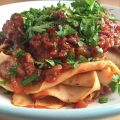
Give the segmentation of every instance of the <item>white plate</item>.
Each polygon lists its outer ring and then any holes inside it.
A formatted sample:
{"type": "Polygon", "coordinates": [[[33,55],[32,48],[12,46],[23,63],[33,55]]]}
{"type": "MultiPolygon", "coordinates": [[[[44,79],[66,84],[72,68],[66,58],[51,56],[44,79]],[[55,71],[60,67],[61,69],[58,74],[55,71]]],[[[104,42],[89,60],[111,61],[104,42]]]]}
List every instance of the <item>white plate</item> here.
{"type": "MultiPolygon", "coordinates": [[[[116,94],[109,94],[111,95],[107,96],[109,98],[109,102],[105,104],[99,104],[97,101],[89,105],[88,108],[76,110],[64,110],[66,109],[58,110],[51,110],[31,109],[16,107],[11,104],[9,99],[3,95],[0,95],[0,116],[5,117],[5,120],[8,118],[12,120],[14,119],[14,118],[18,120],[18,116],[21,120],[22,118],[25,120],[29,119],[39,120],[37,119],[46,120],[76,120],[88,119],[99,118],[107,116],[120,114],[120,97],[116,94]]],[[[25,10],[27,10],[32,7],[33,8],[41,8],[44,6],[56,5],[59,2],[55,1],[33,1],[31,2],[24,2],[12,4],[0,6],[0,17],[1,15],[0,22],[0,29],[1,29],[6,20],[10,18],[11,14],[17,12],[21,12],[25,10]]],[[[111,9],[111,13],[115,14],[118,19],[120,19],[120,8],[118,7],[111,6],[107,5],[104,5],[106,8],[111,9]]],[[[70,1],[64,1],[64,4],[65,2],[68,6],[70,3],[70,1]]]]}

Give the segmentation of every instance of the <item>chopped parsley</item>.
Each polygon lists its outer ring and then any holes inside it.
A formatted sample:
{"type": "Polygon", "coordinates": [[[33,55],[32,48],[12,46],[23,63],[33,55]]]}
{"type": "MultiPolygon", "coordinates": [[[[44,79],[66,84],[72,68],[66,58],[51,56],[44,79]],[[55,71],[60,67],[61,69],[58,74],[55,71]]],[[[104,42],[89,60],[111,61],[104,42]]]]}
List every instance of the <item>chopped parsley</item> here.
{"type": "MultiPolygon", "coordinates": [[[[28,11],[25,11],[20,14],[23,16],[24,22],[25,35],[23,40],[22,43],[25,43],[29,41],[33,35],[37,34],[38,33],[45,33],[49,27],[53,27],[57,28],[56,35],[57,35],[62,38],[72,35],[77,33],[80,37],[80,41],[81,41],[82,38],[82,42],[87,44],[91,46],[95,46],[99,45],[99,36],[98,34],[100,30],[101,26],[99,20],[100,22],[101,18],[105,16],[105,11],[103,7],[95,0],[75,0],[75,1],[71,3],[71,7],[67,7],[66,5],[59,2],[57,5],[58,6],[43,7],[43,9],[36,9],[32,8],[28,11]],[[66,17],[62,19],[54,19],[54,13],[59,10],[63,10],[66,17]]],[[[108,17],[112,20],[114,20],[115,19],[113,15],[108,15],[108,17]]],[[[82,43],[81,42],[78,42],[78,44],[81,48],[82,43]]],[[[102,52],[102,50],[99,51],[102,52]]]]}
{"type": "Polygon", "coordinates": [[[40,67],[40,69],[44,67],[44,62],[36,61],[35,60],[35,64],[39,69],[40,67]]]}
{"type": "Polygon", "coordinates": [[[6,81],[0,81],[0,85],[5,85],[6,83],[6,81]]]}
{"type": "Polygon", "coordinates": [[[0,36],[4,35],[3,34],[2,30],[1,32],[0,30],[0,36]]]}
{"type": "Polygon", "coordinates": [[[78,42],[78,46],[81,47],[84,45],[84,42],[80,40],[78,42]]]}
{"type": "Polygon", "coordinates": [[[44,61],[52,66],[55,66],[55,64],[54,60],[47,59],[47,60],[44,61]]]}
{"type": "Polygon", "coordinates": [[[49,23],[42,24],[39,26],[35,26],[31,27],[31,31],[41,33],[46,32],[46,28],[51,27],[49,26],[53,23],[51,22],[47,22],[49,23]]]}
{"type": "Polygon", "coordinates": [[[103,49],[99,47],[97,47],[97,51],[99,54],[103,54],[103,49]]]}
{"type": "Polygon", "coordinates": [[[98,36],[99,38],[98,33],[100,29],[100,26],[95,19],[88,18],[87,16],[83,18],[82,19],[80,24],[80,28],[79,31],[81,35],[81,36],[86,43],[92,46],[95,46],[99,44],[99,40],[98,36]]]}
{"type": "Polygon", "coordinates": [[[17,58],[18,57],[19,57],[25,54],[25,51],[21,49],[20,49],[18,50],[17,50],[15,54],[17,58]]]}
{"type": "Polygon", "coordinates": [[[86,57],[82,56],[80,56],[80,57],[76,62],[75,58],[75,54],[74,53],[70,53],[67,58],[67,62],[68,64],[72,64],[74,68],[77,68],[79,66],[77,65],[84,62],[88,62],[88,59],[86,57]]]}
{"type": "Polygon", "coordinates": [[[115,21],[116,19],[115,15],[111,14],[109,14],[108,17],[110,20],[115,21]]]}
{"type": "Polygon", "coordinates": [[[114,74],[112,78],[112,81],[109,85],[113,93],[114,92],[116,92],[114,91],[118,92],[119,96],[120,94],[120,75],[116,74],[114,74]]]}
{"type": "Polygon", "coordinates": [[[86,62],[88,62],[88,59],[86,57],[82,56],[80,56],[79,60],[74,63],[74,68],[77,68],[78,66],[78,64],[86,62]]]}
{"type": "Polygon", "coordinates": [[[51,66],[52,67],[53,67],[59,64],[62,64],[62,61],[58,59],[46,59],[44,62],[36,61],[35,64],[38,68],[42,68],[47,64],[51,66]]]}
{"type": "Polygon", "coordinates": [[[38,33],[42,33],[46,32],[46,29],[52,25],[53,27],[53,23],[56,24],[54,23],[58,21],[54,21],[52,20],[53,16],[53,13],[58,10],[62,10],[67,11],[69,10],[66,6],[65,4],[58,3],[57,6],[53,6],[53,5],[49,7],[43,7],[43,9],[40,9],[30,8],[30,10],[22,12],[21,15],[23,16],[24,24],[24,28],[26,31],[24,38],[22,41],[22,43],[25,43],[29,41],[34,34],[38,33]]]}
{"type": "Polygon", "coordinates": [[[59,25],[59,31],[55,33],[60,37],[63,38],[63,37],[71,35],[77,33],[77,31],[75,29],[68,25],[63,26],[59,25]]]}
{"type": "Polygon", "coordinates": [[[67,57],[67,63],[70,64],[74,64],[75,62],[75,54],[74,53],[70,53],[67,57]]]}
{"type": "Polygon", "coordinates": [[[92,58],[88,58],[88,60],[89,62],[94,61],[100,61],[100,58],[96,57],[94,58],[90,57],[92,58]]]}
{"type": "Polygon", "coordinates": [[[15,63],[17,64],[13,64],[8,72],[8,76],[13,77],[15,77],[17,75],[17,71],[16,70],[19,66],[19,64],[15,63]]]}
{"type": "Polygon", "coordinates": [[[33,26],[32,26],[28,28],[24,37],[24,39],[23,43],[25,43],[29,41],[35,33],[42,33],[46,32],[46,29],[50,27],[52,24],[52,22],[46,22],[48,23],[44,23],[38,26],[39,25],[35,26],[37,25],[33,26]]]}
{"type": "Polygon", "coordinates": [[[30,84],[34,81],[38,81],[39,80],[39,76],[36,74],[32,74],[26,77],[26,78],[22,80],[22,85],[25,86],[30,84]]]}
{"type": "Polygon", "coordinates": [[[102,6],[95,0],[74,0],[76,1],[71,4],[73,8],[74,8],[76,13],[78,13],[82,15],[93,15],[93,14],[97,16],[95,17],[100,16],[102,16],[104,14],[104,10],[102,6]]]}
{"type": "Polygon", "coordinates": [[[72,7],[74,8],[74,16],[72,16],[73,18],[79,22],[79,33],[83,40],[88,44],[92,46],[95,46],[99,44],[98,31],[99,33],[100,28],[100,24],[98,22],[100,19],[105,13],[103,7],[95,0],[74,0],[76,1],[72,3],[72,7]]]}
{"type": "Polygon", "coordinates": [[[108,102],[108,98],[99,98],[99,101],[98,102],[102,104],[105,103],[107,103],[108,102]]]}

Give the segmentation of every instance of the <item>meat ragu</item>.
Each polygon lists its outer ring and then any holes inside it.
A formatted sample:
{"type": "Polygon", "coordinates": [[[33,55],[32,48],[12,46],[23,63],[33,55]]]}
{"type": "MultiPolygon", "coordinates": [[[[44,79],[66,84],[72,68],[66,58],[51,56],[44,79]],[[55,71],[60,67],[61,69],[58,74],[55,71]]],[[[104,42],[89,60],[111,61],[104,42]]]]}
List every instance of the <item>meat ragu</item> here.
{"type": "MultiPolygon", "coordinates": [[[[61,69],[65,69],[63,64],[70,66],[70,65],[67,60],[69,56],[74,57],[75,61],[79,60],[81,56],[84,56],[86,59],[92,57],[103,57],[103,54],[99,52],[106,52],[108,48],[115,46],[119,46],[120,45],[120,41],[118,33],[120,33],[120,26],[115,22],[109,19],[108,18],[107,14],[103,15],[101,19],[99,21],[101,26],[99,32],[98,30],[99,37],[99,41],[97,45],[90,45],[85,41],[80,41],[82,35],[76,31],[75,32],[68,35],[62,37],[58,35],[59,28],[60,26],[63,30],[65,26],[66,27],[66,31],[71,28],[71,29],[79,29],[76,27],[70,28],[68,21],[65,20],[69,18],[69,17],[65,12],[64,10],[58,9],[60,10],[55,10],[51,11],[52,16],[47,20],[46,18],[45,23],[50,22],[58,21],[58,24],[53,24],[47,27],[46,28],[46,32],[39,33],[39,31],[34,33],[27,41],[26,43],[22,44],[22,41],[24,41],[25,36],[27,33],[29,28],[25,28],[25,23],[24,21],[29,18],[25,18],[23,17],[27,17],[27,12],[29,13],[29,11],[23,12],[24,13],[20,14],[16,13],[11,16],[10,20],[7,20],[2,29],[3,34],[1,43],[1,47],[2,46],[6,44],[8,45],[2,49],[6,54],[8,53],[15,57],[15,52],[18,50],[23,49],[26,53],[22,55],[16,59],[16,62],[20,63],[21,67],[23,68],[26,75],[34,73],[38,73],[39,70],[39,75],[40,79],[48,79],[47,76],[51,76],[52,75],[51,79],[55,79],[56,71],[54,71],[54,65],[51,64],[49,60],[52,62],[59,60],[59,61],[61,65],[61,69]],[[40,61],[39,65],[37,64],[36,66],[35,61],[40,61]],[[46,59],[47,60],[49,61],[45,63],[46,59]],[[41,66],[39,69],[41,63],[42,68],[41,66]]],[[[31,9],[30,12],[34,11],[34,9],[31,9]]],[[[58,70],[59,73],[63,70],[58,70]]]]}
{"type": "Polygon", "coordinates": [[[15,13],[11,16],[9,20],[6,21],[3,26],[0,35],[0,51],[14,59],[9,59],[0,65],[0,76],[7,81],[12,83],[13,87],[15,93],[24,93],[24,88],[29,85],[33,84],[37,84],[37,82],[41,81],[45,81],[49,83],[54,83],[59,75],[67,70],[76,69],[80,63],[88,62],[92,62],[101,60],[106,59],[104,53],[108,51],[111,48],[120,46],[120,36],[119,38],[120,30],[120,25],[116,21],[116,19],[110,19],[110,13],[100,6],[101,5],[96,6],[97,2],[96,3],[92,10],[87,9],[86,8],[84,12],[81,4],[88,4],[85,1],[78,6],[75,3],[76,1],[71,4],[71,8],[66,7],[65,5],[60,3],[55,7],[53,6],[41,9],[35,9],[31,8],[30,10],[19,13],[15,13]],[[99,12],[96,10],[100,10],[99,12]]]}

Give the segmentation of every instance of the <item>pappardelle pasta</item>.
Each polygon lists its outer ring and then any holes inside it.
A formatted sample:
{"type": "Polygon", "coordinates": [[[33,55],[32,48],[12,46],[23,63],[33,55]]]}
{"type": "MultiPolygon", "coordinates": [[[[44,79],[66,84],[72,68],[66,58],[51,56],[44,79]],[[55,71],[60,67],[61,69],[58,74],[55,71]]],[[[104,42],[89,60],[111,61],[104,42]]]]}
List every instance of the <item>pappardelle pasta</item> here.
{"type": "MultiPolygon", "coordinates": [[[[17,106],[33,108],[59,109],[64,107],[71,108],[85,108],[89,104],[95,100],[100,98],[102,94],[105,95],[115,91],[119,87],[120,77],[120,70],[118,66],[106,57],[105,53],[111,48],[120,46],[120,26],[117,22],[117,19],[112,15],[95,0],[75,0],[69,7],[59,2],[56,6],[44,7],[40,9],[31,8],[30,10],[19,13],[14,13],[8,21],[4,24],[0,33],[0,86],[6,90],[11,92],[12,97],[11,102],[13,105],[17,106]]],[[[98,100],[102,103],[108,102],[105,98],[98,100]]],[[[120,93],[118,89],[118,93],[120,93]]]]}

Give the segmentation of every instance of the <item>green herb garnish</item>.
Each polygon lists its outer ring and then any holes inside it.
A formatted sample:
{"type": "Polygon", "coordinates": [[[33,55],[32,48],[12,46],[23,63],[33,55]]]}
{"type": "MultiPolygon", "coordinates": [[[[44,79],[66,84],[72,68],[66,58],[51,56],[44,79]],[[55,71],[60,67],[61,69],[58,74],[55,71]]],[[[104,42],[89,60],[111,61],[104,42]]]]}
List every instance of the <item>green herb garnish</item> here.
{"type": "Polygon", "coordinates": [[[111,14],[109,14],[108,17],[110,20],[115,21],[116,19],[115,15],[111,14]]]}
{"type": "Polygon", "coordinates": [[[36,74],[32,74],[26,77],[26,78],[22,80],[22,85],[25,86],[30,84],[34,81],[38,81],[39,80],[39,76],[36,74]]]}
{"type": "Polygon", "coordinates": [[[0,36],[3,36],[3,32],[1,30],[0,32],[0,36]]]}
{"type": "Polygon", "coordinates": [[[107,103],[108,102],[108,98],[99,98],[99,103],[104,104],[102,103],[107,103]]]}
{"type": "Polygon", "coordinates": [[[75,12],[80,14],[83,15],[95,14],[97,16],[102,16],[104,14],[104,10],[102,6],[95,0],[74,0],[76,1],[72,3],[72,7],[76,10],[75,12]]]}
{"type": "Polygon", "coordinates": [[[45,62],[35,61],[35,65],[39,68],[43,68],[45,64],[43,63],[45,62]]]}
{"type": "Polygon", "coordinates": [[[55,66],[55,64],[54,60],[47,59],[47,60],[44,61],[52,66],[55,66]]]}
{"type": "Polygon", "coordinates": [[[62,61],[58,59],[54,59],[55,65],[62,64],[62,61]]]}
{"type": "Polygon", "coordinates": [[[75,58],[75,54],[74,53],[70,53],[67,58],[67,62],[68,64],[72,64],[74,68],[77,68],[79,66],[77,65],[84,62],[88,62],[88,59],[86,57],[82,56],[80,56],[80,57],[76,62],[75,58]]]}
{"type": "Polygon", "coordinates": [[[112,78],[112,81],[109,85],[113,93],[114,92],[116,92],[114,91],[118,92],[119,96],[120,94],[120,75],[116,74],[114,74],[112,78]]]}
{"type": "Polygon", "coordinates": [[[61,60],[57,59],[48,59],[43,62],[37,61],[35,63],[36,66],[37,64],[38,68],[42,68],[47,64],[51,65],[52,67],[58,65],[58,64],[62,64],[61,60]]]}
{"type": "Polygon", "coordinates": [[[5,85],[6,83],[6,81],[0,81],[0,85],[5,85]]]}
{"type": "Polygon", "coordinates": [[[98,47],[97,50],[97,51],[99,54],[103,54],[103,49],[98,47]]]}
{"type": "Polygon", "coordinates": [[[60,31],[56,32],[58,36],[63,38],[63,37],[71,35],[77,33],[77,31],[75,29],[68,25],[63,26],[59,25],[59,30],[60,31]]]}
{"type": "Polygon", "coordinates": [[[23,43],[25,43],[29,41],[35,33],[42,33],[46,32],[46,29],[50,27],[53,23],[51,22],[46,22],[48,23],[44,23],[38,26],[39,25],[35,26],[37,25],[29,27],[26,31],[26,34],[25,34],[23,43]]]}
{"type": "Polygon", "coordinates": [[[86,18],[82,18],[80,25],[80,27],[79,31],[82,36],[81,36],[85,42],[92,46],[98,45],[99,43],[99,38],[98,33],[100,29],[100,24],[97,23],[97,20],[85,17],[86,18]]]}
{"type": "Polygon", "coordinates": [[[80,56],[79,60],[74,63],[74,68],[77,68],[78,66],[78,64],[86,62],[88,62],[88,59],[86,57],[82,56],[80,56]]]}
{"type": "Polygon", "coordinates": [[[88,58],[89,63],[90,62],[95,61],[100,61],[100,58],[96,57],[94,58],[90,57],[92,58],[88,58]]]}
{"type": "Polygon", "coordinates": [[[8,76],[13,77],[15,77],[17,75],[17,71],[16,70],[19,66],[19,64],[15,63],[17,64],[13,64],[8,72],[8,76]]]}
{"type": "Polygon", "coordinates": [[[19,57],[25,54],[25,51],[21,49],[20,49],[18,50],[17,50],[15,54],[17,58],[18,57],[19,57]]]}
{"type": "Polygon", "coordinates": [[[100,21],[101,17],[103,17],[105,14],[103,7],[95,0],[74,0],[76,1],[72,3],[72,7],[74,8],[74,16],[73,14],[72,19],[77,20],[79,23],[79,33],[83,40],[88,44],[92,46],[95,46],[99,44],[99,38],[98,33],[100,30],[100,24],[97,22],[100,21]]]}
{"type": "Polygon", "coordinates": [[[50,25],[54,23],[50,22],[47,22],[49,23],[42,24],[39,26],[35,26],[31,27],[31,31],[41,33],[45,32],[48,27],[50,27],[50,25]]]}
{"type": "Polygon", "coordinates": [[[67,63],[70,64],[74,64],[75,62],[75,54],[74,53],[70,53],[67,57],[67,63]]]}

